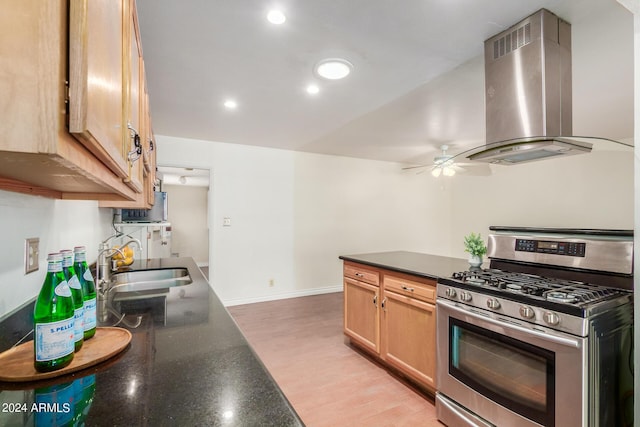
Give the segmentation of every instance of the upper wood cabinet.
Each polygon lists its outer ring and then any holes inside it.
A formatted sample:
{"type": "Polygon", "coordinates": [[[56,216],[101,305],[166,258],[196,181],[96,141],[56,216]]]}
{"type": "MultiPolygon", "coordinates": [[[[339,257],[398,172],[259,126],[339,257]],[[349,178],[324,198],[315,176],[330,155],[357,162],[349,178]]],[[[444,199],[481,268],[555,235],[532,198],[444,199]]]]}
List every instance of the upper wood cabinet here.
{"type": "Polygon", "coordinates": [[[0,72],[3,77],[0,83],[0,113],[3,119],[0,123],[0,189],[58,198],[106,200],[116,202],[137,200],[145,193],[142,160],[131,163],[129,157],[133,142],[127,124],[131,111],[139,122],[140,101],[135,101],[137,106],[129,107],[129,85],[134,84],[137,97],[140,89],[141,48],[134,0],[26,0],[20,1],[0,0],[0,52],[0,72]],[[137,63],[132,65],[129,53],[135,50],[137,63]],[[130,35],[134,31],[137,45],[132,49],[130,35]]]}
{"type": "Polygon", "coordinates": [[[126,2],[119,0],[72,0],[68,3],[70,8],[69,39],[69,131],[116,174],[121,177],[128,178],[129,172],[125,142],[126,133],[123,129],[123,96],[126,85],[123,72],[124,45],[123,36],[125,28],[123,24],[126,10],[126,2]]]}
{"type": "Polygon", "coordinates": [[[155,165],[155,145],[151,128],[151,120],[149,110],[149,97],[147,89],[146,79],[135,1],[131,0],[125,0],[124,6],[125,14],[125,26],[124,47],[125,55],[128,59],[123,70],[123,121],[126,125],[128,131],[125,139],[125,146],[128,152],[129,163],[128,178],[124,181],[136,191],[136,197],[131,201],[100,201],[100,207],[133,208],[149,208],[153,205],[154,199],[155,165]]]}
{"type": "Polygon", "coordinates": [[[139,193],[143,193],[142,183],[143,179],[143,140],[145,132],[143,128],[143,104],[145,77],[143,73],[142,49],[138,24],[136,5],[134,0],[125,0],[125,32],[123,37],[125,49],[125,55],[128,59],[124,64],[124,76],[123,93],[125,97],[123,122],[127,125],[128,132],[125,145],[128,149],[129,167],[127,183],[139,193]]]}

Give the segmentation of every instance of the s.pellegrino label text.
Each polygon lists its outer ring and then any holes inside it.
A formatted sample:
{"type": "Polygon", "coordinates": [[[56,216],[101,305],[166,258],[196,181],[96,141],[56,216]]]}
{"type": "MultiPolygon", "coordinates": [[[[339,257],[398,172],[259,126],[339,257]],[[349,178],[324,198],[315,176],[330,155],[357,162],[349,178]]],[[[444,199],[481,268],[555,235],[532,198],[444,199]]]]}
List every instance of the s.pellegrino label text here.
{"type": "Polygon", "coordinates": [[[34,332],[36,337],[35,344],[35,361],[40,362],[51,361],[68,355],[74,352],[74,341],[73,339],[74,317],[68,319],[55,322],[45,323],[36,323],[34,332]]]}

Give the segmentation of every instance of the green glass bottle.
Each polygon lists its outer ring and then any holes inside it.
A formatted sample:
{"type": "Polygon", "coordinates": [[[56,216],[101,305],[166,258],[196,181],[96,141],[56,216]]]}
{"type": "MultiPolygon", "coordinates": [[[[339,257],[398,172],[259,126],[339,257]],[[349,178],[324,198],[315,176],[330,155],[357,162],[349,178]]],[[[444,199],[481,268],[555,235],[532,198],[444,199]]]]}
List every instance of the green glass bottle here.
{"type": "Polygon", "coordinates": [[[95,335],[97,323],[96,308],[97,304],[96,297],[96,292],[94,280],[86,261],[86,250],[85,246],[76,246],[74,249],[75,258],[74,263],[74,267],[82,287],[84,302],[84,339],[87,340],[95,335]]]}
{"type": "Polygon", "coordinates": [[[34,389],[35,398],[34,405],[38,409],[35,413],[35,426],[69,426],[73,425],[75,404],[74,385],[72,382],[57,384],[34,389]]]}
{"type": "Polygon", "coordinates": [[[34,368],[40,372],[47,372],[60,369],[70,364],[74,356],[74,305],[70,290],[62,270],[62,256],[58,253],[48,254],[48,265],[46,277],[34,307],[34,368]]]}
{"type": "Polygon", "coordinates": [[[73,264],[73,251],[69,250],[61,250],[63,271],[71,292],[74,303],[74,347],[76,352],[80,350],[84,341],[84,330],[83,326],[84,308],[84,301],[81,284],[75,271],[73,264]]]}

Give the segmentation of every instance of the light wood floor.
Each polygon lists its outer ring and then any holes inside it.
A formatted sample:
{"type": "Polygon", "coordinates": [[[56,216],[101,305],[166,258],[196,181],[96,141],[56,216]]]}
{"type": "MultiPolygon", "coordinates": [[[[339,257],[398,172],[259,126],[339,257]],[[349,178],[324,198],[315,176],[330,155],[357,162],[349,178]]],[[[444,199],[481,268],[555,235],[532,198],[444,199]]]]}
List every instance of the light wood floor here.
{"type": "Polygon", "coordinates": [[[342,292],[322,295],[227,307],[250,343],[295,409],[308,427],[341,426],[393,427],[408,426],[443,426],[436,419],[433,399],[419,394],[382,368],[346,344],[342,333],[343,311],[342,292]]]}

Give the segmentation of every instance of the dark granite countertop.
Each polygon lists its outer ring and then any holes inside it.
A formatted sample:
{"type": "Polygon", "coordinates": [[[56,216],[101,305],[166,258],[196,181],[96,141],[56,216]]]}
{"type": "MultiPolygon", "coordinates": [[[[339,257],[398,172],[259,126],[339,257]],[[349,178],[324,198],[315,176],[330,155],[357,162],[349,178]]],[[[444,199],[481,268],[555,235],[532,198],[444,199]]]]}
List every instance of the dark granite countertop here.
{"type": "MultiPolygon", "coordinates": [[[[137,425],[296,426],[304,425],[275,382],[249,345],[233,320],[191,258],[169,258],[134,263],[131,269],[186,267],[193,280],[192,284],[171,288],[165,296],[143,300],[123,302],[119,309],[128,314],[119,326],[125,326],[133,335],[131,344],[121,355],[88,369],[44,383],[0,383],[0,425],[33,425],[34,421],[51,422],[57,417],[58,426],[65,421],[83,421],[86,425],[133,426],[137,425]],[[69,412],[61,404],[58,411],[38,413],[31,404],[53,399],[59,402],[74,401],[69,412]]],[[[16,336],[14,329],[22,327],[24,320],[15,318],[32,314],[33,302],[0,324],[0,335],[16,336]]],[[[111,314],[100,326],[112,326],[119,319],[111,314]]]]}
{"type": "Polygon", "coordinates": [[[463,259],[432,255],[420,253],[404,251],[393,251],[391,252],[385,252],[350,255],[343,255],[338,258],[343,260],[355,262],[372,266],[428,278],[436,280],[441,277],[449,277],[455,272],[469,270],[468,260],[463,259]]]}

